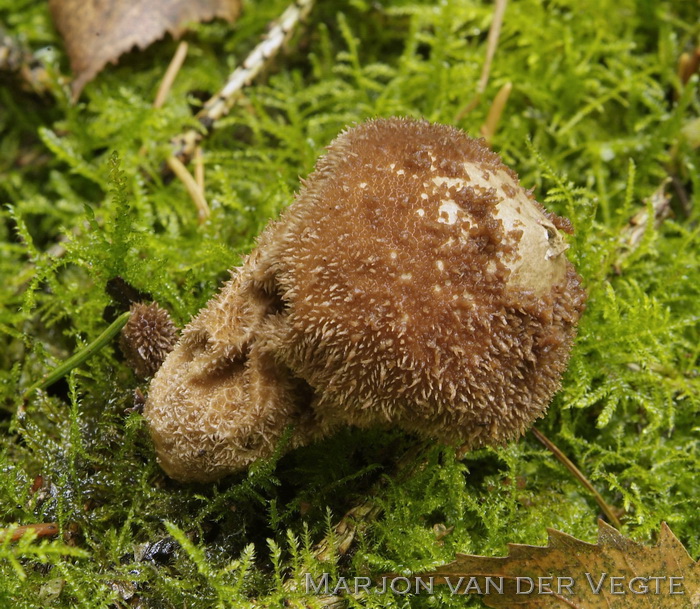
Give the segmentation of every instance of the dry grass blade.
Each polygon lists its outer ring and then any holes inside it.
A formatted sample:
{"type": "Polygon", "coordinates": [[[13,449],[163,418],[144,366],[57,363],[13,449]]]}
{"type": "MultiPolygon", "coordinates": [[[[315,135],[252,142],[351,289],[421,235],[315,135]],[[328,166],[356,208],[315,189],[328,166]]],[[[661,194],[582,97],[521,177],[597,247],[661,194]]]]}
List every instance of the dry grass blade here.
{"type": "Polygon", "coordinates": [[[494,9],[494,17],[489,32],[487,43],[487,52],[485,61],[480,79],[477,85],[477,92],[480,94],[484,92],[488,83],[491,67],[498,43],[500,37],[500,33],[507,4],[507,0],[495,0],[494,9]]]}
{"type": "Polygon", "coordinates": [[[188,45],[186,41],[181,41],[168,67],[158,90],[153,104],[154,108],[158,108],[162,107],[166,100],[173,83],[186,58],[188,50],[188,45]]]}
{"type": "Polygon", "coordinates": [[[209,207],[202,190],[195,179],[180,160],[177,157],[173,156],[167,159],[167,165],[171,170],[184,185],[193,201],[198,211],[198,219],[200,223],[206,222],[210,214],[209,207]]]}
{"type": "Polygon", "coordinates": [[[486,56],[481,75],[476,88],[476,94],[468,104],[458,112],[455,117],[455,121],[459,121],[476,107],[479,103],[488,83],[492,64],[498,44],[500,33],[507,4],[507,0],[495,0],[494,5],[494,13],[487,41],[487,49],[486,56]]]}
{"type": "Polygon", "coordinates": [[[504,84],[495,97],[489,110],[486,121],[481,129],[481,134],[490,146],[497,130],[498,125],[506,105],[508,99],[512,90],[512,83],[509,82],[504,84]]]}
{"type": "Polygon", "coordinates": [[[574,476],[591,494],[601,509],[612,524],[618,529],[622,528],[622,525],[614,510],[608,505],[600,494],[576,465],[550,440],[541,432],[536,428],[533,427],[531,431],[535,436],[574,476]]]}
{"type": "Polygon", "coordinates": [[[205,186],[205,177],[204,168],[203,155],[201,147],[197,147],[195,151],[194,158],[194,177],[197,184],[203,193],[204,192],[205,186]]]}

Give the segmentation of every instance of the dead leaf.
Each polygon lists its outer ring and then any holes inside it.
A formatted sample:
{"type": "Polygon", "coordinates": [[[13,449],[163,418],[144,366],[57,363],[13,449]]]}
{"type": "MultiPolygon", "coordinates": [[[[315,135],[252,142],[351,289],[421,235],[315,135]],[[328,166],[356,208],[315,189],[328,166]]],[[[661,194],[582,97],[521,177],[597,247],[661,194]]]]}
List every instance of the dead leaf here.
{"type": "Polygon", "coordinates": [[[72,86],[73,98],[77,99],[85,84],[94,78],[109,61],[116,63],[121,55],[134,47],[143,49],[168,32],[177,37],[183,32],[187,23],[205,21],[219,17],[233,22],[239,13],[242,0],[48,0],[54,22],[64,41],[74,75],[72,86]]]}
{"type": "Polygon", "coordinates": [[[416,577],[425,582],[431,576],[434,584],[447,584],[453,593],[470,593],[483,594],[483,602],[488,607],[514,609],[675,609],[700,607],[700,564],[694,561],[666,524],[662,523],[658,544],[653,547],[644,546],[626,538],[606,523],[599,521],[598,544],[590,544],[553,529],[548,529],[549,545],[545,547],[509,544],[509,556],[500,558],[458,554],[454,562],[416,577]]]}

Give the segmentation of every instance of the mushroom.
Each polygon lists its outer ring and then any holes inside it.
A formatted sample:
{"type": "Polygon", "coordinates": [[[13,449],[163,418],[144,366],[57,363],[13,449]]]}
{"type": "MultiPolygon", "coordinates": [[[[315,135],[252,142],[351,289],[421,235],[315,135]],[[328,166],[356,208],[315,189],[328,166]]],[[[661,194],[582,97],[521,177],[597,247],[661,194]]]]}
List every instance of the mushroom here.
{"type": "Polygon", "coordinates": [[[332,142],[290,207],[263,231],[257,246],[219,292],[183,331],[182,337],[152,381],[144,413],[163,469],[175,480],[205,482],[242,469],[255,460],[272,454],[287,428],[293,428],[286,448],[305,445],[343,425],[368,426],[385,425],[467,448],[502,444],[521,435],[545,410],[559,386],[586,297],[580,278],[565,256],[568,221],[544,211],[509,168],[481,142],[452,127],[409,119],[376,119],[346,130],[332,142]]]}
{"type": "Polygon", "coordinates": [[[147,378],[153,376],[173,348],[177,340],[178,332],[167,311],[154,302],[150,303],[135,302],[130,306],[131,315],[121,332],[120,339],[120,347],[128,364],[139,378],[147,378]]]}

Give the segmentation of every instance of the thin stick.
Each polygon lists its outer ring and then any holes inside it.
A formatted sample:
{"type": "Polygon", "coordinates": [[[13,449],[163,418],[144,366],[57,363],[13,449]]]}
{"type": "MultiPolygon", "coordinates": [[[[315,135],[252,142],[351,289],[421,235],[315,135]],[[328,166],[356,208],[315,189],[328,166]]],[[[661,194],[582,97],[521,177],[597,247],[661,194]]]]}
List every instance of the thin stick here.
{"type": "Polygon", "coordinates": [[[593,496],[601,509],[607,517],[611,524],[619,530],[622,526],[620,521],[613,511],[600,494],[586,477],[566,455],[550,440],[534,426],[531,430],[533,434],[572,474],[593,496]]]}
{"type": "Polygon", "coordinates": [[[176,77],[180,70],[186,58],[188,50],[188,43],[185,41],[181,41],[167,69],[159,87],[153,105],[154,108],[161,108],[165,102],[176,77]]]}
{"type": "Polygon", "coordinates": [[[0,529],[0,543],[4,543],[9,533],[9,542],[15,542],[21,539],[24,535],[30,531],[35,533],[37,538],[54,536],[59,533],[58,523],[54,522],[46,523],[24,525],[15,527],[11,527],[7,529],[0,529]]]}
{"type": "Polygon", "coordinates": [[[100,350],[124,327],[130,316],[130,312],[126,312],[121,315],[111,324],[91,343],[56,367],[56,368],[34,384],[22,395],[26,399],[38,389],[45,389],[60,379],[73,369],[80,365],[95,353],[100,350]]]}
{"type": "Polygon", "coordinates": [[[200,224],[206,221],[210,214],[209,207],[202,191],[193,177],[181,161],[176,156],[172,156],[167,159],[167,164],[172,171],[185,186],[197,209],[198,213],[198,219],[200,224]]]}
{"type": "Polygon", "coordinates": [[[283,13],[278,20],[274,22],[267,33],[239,67],[234,70],[221,90],[207,101],[197,117],[204,129],[190,129],[172,140],[175,148],[174,155],[181,161],[185,163],[190,160],[196,148],[213,126],[215,122],[227,114],[237,99],[241,97],[243,88],[247,86],[269,65],[292,35],[297,25],[307,17],[313,6],[315,0],[295,0],[283,13]]]}
{"type": "Polygon", "coordinates": [[[482,70],[481,76],[476,88],[476,94],[468,104],[456,115],[455,120],[459,121],[479,104],[481,97],[486,88],[490,76],[490,72],[493,60],[498,44],[504,16],[507,4],[507,0],[495,0],[494,5],[494,13],[487,40],[487,49],[485,61],[482,70]]]}
{"type": "Polygon", "coordinates": [[[204,192],[205,186],[205,179],[203,159],[203,155],[201,146],[198,146],[195,150],[193,162],[194,164],[194,177],[197,184],[203,193],[204,192]]]}
{"type": "Polygon", "coordinates": [[[494,137],[504,109],[512,89],[512,83],[506,82],[501,88],[495,97],[490,108],[485,122],[481,129],[481,134],[490,146],[494,137]]]}
{"type": "Polygon", "coordinates": [[[485,90],[489,79],[492,62],[498,45],[504,15],[506,10],[507,0],[495,0],[495,4],[493,20],[491,24],[487,41],[487,53],[485,62],[482,71],[481,77],[477,86],[477,92],[482,94],[485,90]]]}

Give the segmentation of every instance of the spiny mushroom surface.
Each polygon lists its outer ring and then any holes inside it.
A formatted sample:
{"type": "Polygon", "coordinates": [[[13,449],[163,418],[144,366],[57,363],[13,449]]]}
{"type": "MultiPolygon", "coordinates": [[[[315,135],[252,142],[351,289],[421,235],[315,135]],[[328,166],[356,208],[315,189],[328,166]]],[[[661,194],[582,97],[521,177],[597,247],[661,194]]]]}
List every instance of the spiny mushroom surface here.
{"type": "Polygon", "coordinates": [[[216,297],[193,320],[153,380],[145,412],[163,469],[175,479],[206,481],[242,469],[258,458],[270,455],[286,427],[293,425],[291,447],[305,444],[343,425],[392,425],[420,435],[473,447],[502,444],[521,435],[544,411],[560,383],[586,297],[579,277],[567,259],[561,231],[570,231],[569,222],[544,211],[495,153],[455,128],[408,119],[373,120],[350,129],[334,140],[290,207],[260,235],[258,245],[216,297]]]}
{"type": "Polygon", "coordinates": [[[138,302],[130,306],[131,315],[127,323],[122,330],[120,338],[120,347],[128,363],[138,377],[145,378],[153,376],[173,348],[177,340],[178,332],[167,311],[155,303],[144,303],[138,302]]]}

